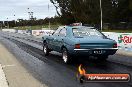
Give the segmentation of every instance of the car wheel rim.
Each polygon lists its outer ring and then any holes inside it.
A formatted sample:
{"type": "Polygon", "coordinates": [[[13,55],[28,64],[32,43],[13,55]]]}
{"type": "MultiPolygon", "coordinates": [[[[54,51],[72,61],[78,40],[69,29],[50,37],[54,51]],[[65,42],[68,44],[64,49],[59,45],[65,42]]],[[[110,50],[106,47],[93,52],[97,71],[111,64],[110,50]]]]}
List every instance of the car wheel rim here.
{"type": "Polygon", "coordinates": [[[47,53],[47,49],[45,45],[44,48],[44,53],[47,53]]]}
{"type": "Polygon", "coordinates": [[[66,63],[68,59],[67,56],[68,58],[67,53],[65,50],[63,53],[63,61],[66,63]]]}

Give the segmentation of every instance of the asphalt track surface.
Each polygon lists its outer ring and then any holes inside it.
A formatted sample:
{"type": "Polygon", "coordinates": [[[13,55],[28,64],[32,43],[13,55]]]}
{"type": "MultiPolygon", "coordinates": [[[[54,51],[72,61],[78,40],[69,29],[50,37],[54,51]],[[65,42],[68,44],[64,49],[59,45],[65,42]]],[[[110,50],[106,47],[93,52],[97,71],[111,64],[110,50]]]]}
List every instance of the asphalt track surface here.
{"type": "MultiPolygon", "coordinates": [[[[85,68],[87,73],[130,73],[132,76],[132,68],[131,64],[127,64],[124,60],[124,62],[121,61],[126,57],[127,61],[131,61],[127,59],[131,59],[132,57],[119,55],[116,54],[112,56],[110,56],[108,60],[103,62],[97,61],[94,59],[88,59],[80,58],[79,60],[72,64],[68,65],[64,64],[62,60],[61,55],[60,53],[52,52],[49,56],[45,57],[44,56],[42,49],[42,43],[41,39],[38,39],[32,36],[25,35],[13,33],[10,33],[0,32],[0,42],[4,44],[12,54],[14,54],[19,61],[28,71],[32,76],[37,79],[44,84],[45,84],[50,87],[132,87],[132,81],[131,81],[127,83],[119,83],[121,82],[115,83],[87,83],[81,84],[77,81],[76,76],[76,74],[78,70],[78,66],[81,64],[83,64],[84,68],[85,68]]],[[[32,81],[31,83],[28,84],[32,84],[32,81]]]]}

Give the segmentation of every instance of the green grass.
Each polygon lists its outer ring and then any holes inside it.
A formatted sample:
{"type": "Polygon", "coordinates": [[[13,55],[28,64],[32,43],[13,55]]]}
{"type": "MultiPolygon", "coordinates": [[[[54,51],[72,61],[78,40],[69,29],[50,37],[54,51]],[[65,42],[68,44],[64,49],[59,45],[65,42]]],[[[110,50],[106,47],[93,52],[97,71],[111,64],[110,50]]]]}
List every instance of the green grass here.
{"type": "MultiPolygon", "coordinates": [[[[30,29],[35,30],[39,30],[43,28],[49,28],[49,26],[47,25],[37,25],[35,26],[22,26],[14,27],[15,29],[22,30],[29,30],[30,29]]],[[[53,29],[57,29],[59,27],[57,26],[61,26],[59,24],[57,25],[51,25],[50,28],[53,29]]]]}

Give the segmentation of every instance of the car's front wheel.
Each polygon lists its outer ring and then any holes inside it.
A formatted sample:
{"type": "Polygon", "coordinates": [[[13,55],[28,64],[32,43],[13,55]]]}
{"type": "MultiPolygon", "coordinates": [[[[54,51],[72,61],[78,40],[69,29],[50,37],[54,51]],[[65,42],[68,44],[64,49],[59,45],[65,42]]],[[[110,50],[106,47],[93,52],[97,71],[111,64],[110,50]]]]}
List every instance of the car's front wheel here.
{"type": "Polygon", "coordinates": [[[43,48],[44,55],[47,56],[49,55],[49,49],[46,43],[44,43],[43,48]]]}
{"type": "Polygon", "coordinates": [[[64,63],[68,64],[72,62],[72,59],[68,52],[66,48],[63,48],[62,51],[62,58],[64,63]]]}

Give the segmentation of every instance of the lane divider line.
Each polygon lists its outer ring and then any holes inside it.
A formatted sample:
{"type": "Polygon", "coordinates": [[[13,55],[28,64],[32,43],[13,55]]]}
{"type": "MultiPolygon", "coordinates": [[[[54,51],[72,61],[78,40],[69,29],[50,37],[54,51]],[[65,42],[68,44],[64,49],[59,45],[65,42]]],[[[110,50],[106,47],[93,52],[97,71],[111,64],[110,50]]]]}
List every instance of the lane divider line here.
{"type": "Polygon", "coordinates": [[[16,65],[11,64],[13,65],[3,65],[2,68],[9,67],[14,67],[16,65]]]}

